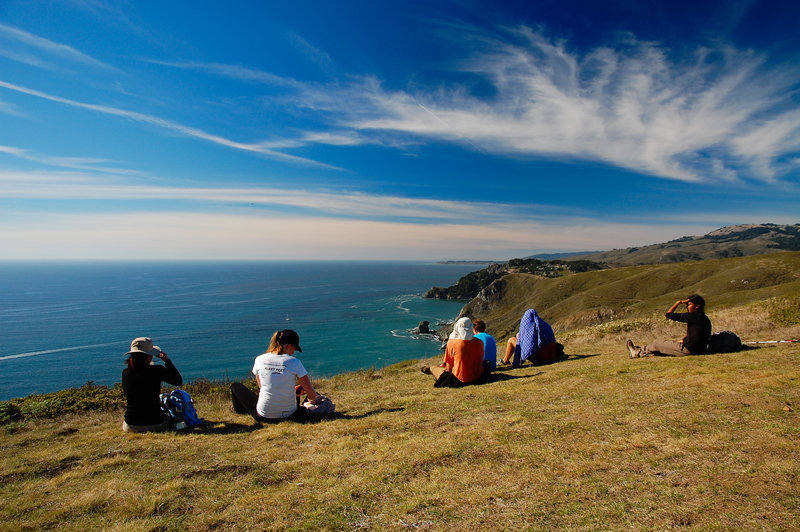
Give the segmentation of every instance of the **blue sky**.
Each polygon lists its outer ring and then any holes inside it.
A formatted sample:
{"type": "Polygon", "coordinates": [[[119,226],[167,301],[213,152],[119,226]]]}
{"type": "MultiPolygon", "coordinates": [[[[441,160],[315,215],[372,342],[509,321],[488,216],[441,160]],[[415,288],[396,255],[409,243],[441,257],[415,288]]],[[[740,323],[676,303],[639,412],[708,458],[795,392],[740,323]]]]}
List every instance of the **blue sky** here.
{"type": "Polygon", "coordinates": [[[373,2],[369,1],[239,2],[138,2],[2,0],[0,14],[0,259],[280,259],[505,259],[543,252],[609,249],[654,243],[742,223],[798,223],[800,219],[800,4],[792,2],[571,1],[505,2],[373,2]]]}

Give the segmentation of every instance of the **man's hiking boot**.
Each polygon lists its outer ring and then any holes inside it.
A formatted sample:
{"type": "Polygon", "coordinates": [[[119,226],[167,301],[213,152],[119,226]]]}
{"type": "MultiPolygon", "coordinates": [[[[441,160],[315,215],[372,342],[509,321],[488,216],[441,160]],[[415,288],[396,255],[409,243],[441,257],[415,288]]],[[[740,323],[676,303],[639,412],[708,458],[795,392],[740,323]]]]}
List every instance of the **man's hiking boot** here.
{"type": "Polygon", "coordinates": [[[641,355],[641,348],[633,344],[632,340],[628,339],[627,342],[627,347],[629,352],[630,358],[639,358],[641,355]]]}
{"type": "Polygon", "coordinates": [[[427,374],[431,374],[430,367],[428,366],[424,366],[420,369],[422,373],[427,374]]]}

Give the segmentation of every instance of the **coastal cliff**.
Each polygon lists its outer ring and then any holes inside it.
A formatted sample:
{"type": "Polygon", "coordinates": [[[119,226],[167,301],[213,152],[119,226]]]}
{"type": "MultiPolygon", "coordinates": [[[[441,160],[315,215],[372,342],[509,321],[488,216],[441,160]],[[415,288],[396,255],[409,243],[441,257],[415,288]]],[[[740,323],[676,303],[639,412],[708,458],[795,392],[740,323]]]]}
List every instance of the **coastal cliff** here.
{"type": "Polygon", "coordinates": [[[496,263],[462,277],[455,285],[446,288],[432,287],[423,297],[427,298],[457,300],[465,300],[473,298],[495,281],[510,273],[525,273],[549,278],[558,277],[572,273],[601,270],[607,268],[607,264],[585,260],[541,260],[533,258],[525,258],[523,259],[513,259],[504,263],[496,263]]]}

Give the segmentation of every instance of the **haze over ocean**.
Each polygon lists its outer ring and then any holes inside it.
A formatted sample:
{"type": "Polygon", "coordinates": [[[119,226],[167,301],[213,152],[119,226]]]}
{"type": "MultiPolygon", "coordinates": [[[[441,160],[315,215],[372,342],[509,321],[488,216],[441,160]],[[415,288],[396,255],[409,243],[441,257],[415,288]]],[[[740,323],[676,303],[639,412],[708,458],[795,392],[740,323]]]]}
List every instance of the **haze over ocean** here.
{"type": "Polygon", "coordinates": [[[425,300],[421,296],[430,286],[451,286],[462,276],[481,267],[477,265],[386,262],[316,262],[184,263],[0,263],[0,400],[80,386],[88,381],[110,385],[119,381],[125,353],[132,338],[149,335],[173,360],[185,379],[236,379],[248,376],[255,356],[263,352],[273,331],[291,327],[299,332],[303,351],[300,357],[313,379],[356,369],[384,366],[400,361],[439,354],[439,341],[410,333],[422,320],[430,320],[432,328],[457,316],[464,302],[425,300]]]}

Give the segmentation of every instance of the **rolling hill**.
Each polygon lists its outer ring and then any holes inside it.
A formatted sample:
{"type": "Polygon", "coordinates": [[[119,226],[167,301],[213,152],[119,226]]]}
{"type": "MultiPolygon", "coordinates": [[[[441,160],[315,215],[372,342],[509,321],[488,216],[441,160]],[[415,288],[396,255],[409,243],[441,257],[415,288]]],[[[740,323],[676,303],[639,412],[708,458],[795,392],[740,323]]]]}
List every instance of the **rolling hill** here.
{"type": "Polygon", "coordinates": [[[595,252],[571,257],[571,259],[582,259],[604,263],[614,266],[625,266],[647,264],[664,264],[689,261],[747,256],[771,253],[778,251],[800,251],[800,224],[788,225],[764,224],[751,224],[724,227],[711,232],[703,236],[687,236],[664,243],[599,252],[595,252]]]}
{"type": "Polygon", "coordinates": [[[794,297],[800,293],[800,252],[777,252],[772,254],[733,258],[625,267],[567,275],[562,277],[549,278],[523,273],[510,273],[496,280],[465,305],[459,316],[468,316],[485,320],[490,332],[500,340],[515,333],[520,318],[526,309],[534,308],[559,332],[619,319],[636,318],[662,312],[672,303],[695,292],[705,296],[710,311],[738,306],[775,297],[794,297]]]}

